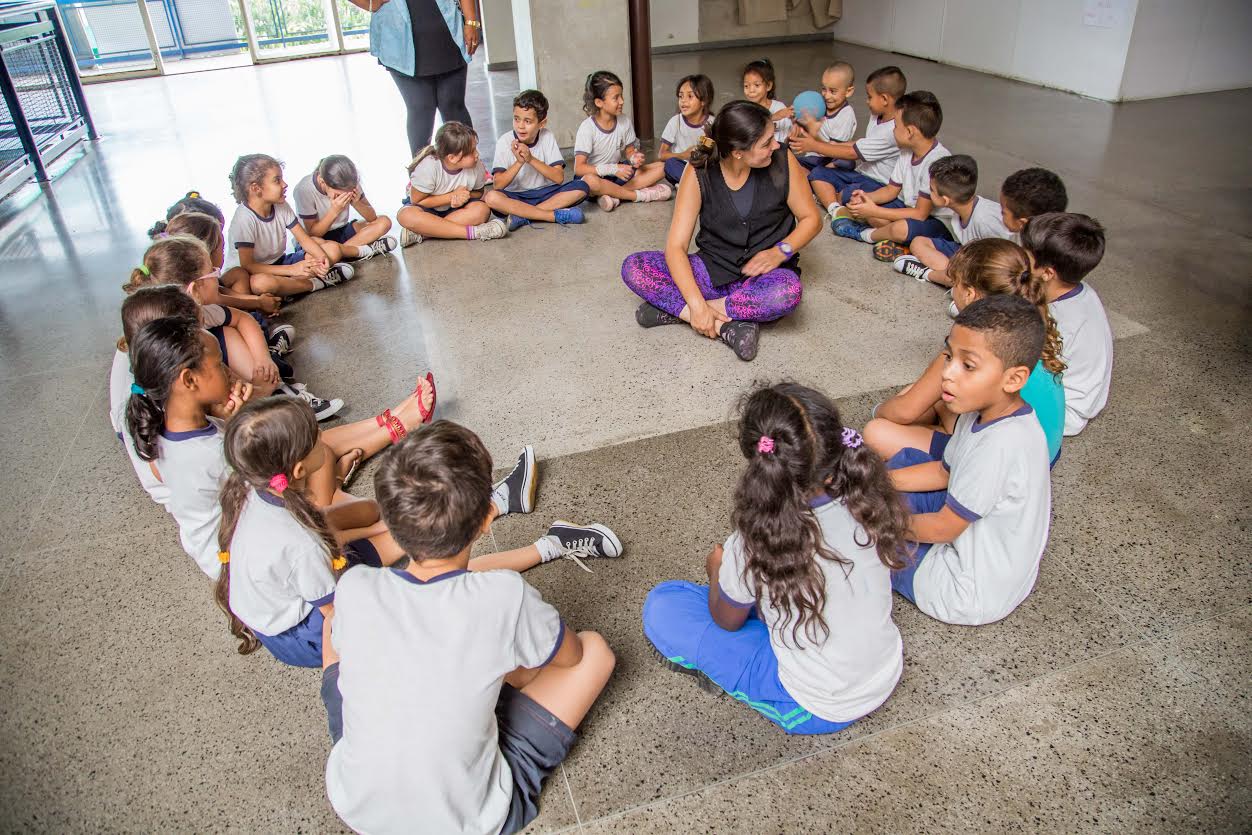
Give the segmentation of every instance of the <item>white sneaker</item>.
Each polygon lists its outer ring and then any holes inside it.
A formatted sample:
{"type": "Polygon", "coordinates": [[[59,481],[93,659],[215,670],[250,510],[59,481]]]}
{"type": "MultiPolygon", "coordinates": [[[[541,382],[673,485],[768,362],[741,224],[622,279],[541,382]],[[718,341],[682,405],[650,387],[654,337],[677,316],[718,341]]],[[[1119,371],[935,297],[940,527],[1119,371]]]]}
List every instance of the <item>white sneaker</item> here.
{"type": "Polygon", "coordinates": [[[661,202],[669,200],[673,195],[673,189],[667,182],[660,182],[652,186],[636,190],[637,198],[637,202],[661,202]]]}
{"type": "Polygon", "coordinates": [[[421,235],[406,228],[401,230],[399,241],[401,247],[406,248],[410,246],[422,243],[423,239],[421,235]]]}
{"type": "Polygon", "coordinates": [[[502,219],[494,218],[484,223],[474,226],[474,239],[485,241],[499,239],[508,235],[508,226],[502,219]]]}
{"type": "Polygon", "coordinates": [[[585,571],[592,572],[582,560],[590,558],[619,558],[623,552],[622,544],[614,532],[604,525],[596,524],[581,526],[558,520],[551,526],[543,539],[547,541],[541,548],[541,561],[545,563],[557,558],[571,559],[585,571]]]}
{"type": "Polygon", "coordinates": [[[278,391],[290,397],[303,400],[310,405],[318,422],[331,418],[343,408],[344,401],[337,398],[328,400],[318,397],[308,390],[304,383],[284,384],[279,387],[278,391]]]}
{"type": "Polygon", "coordinates": [[[607,195],[602,195],[597,198],[597,204],[602,211],[607,212],[611,212],[620,205],[620,199],[607,195]]]}

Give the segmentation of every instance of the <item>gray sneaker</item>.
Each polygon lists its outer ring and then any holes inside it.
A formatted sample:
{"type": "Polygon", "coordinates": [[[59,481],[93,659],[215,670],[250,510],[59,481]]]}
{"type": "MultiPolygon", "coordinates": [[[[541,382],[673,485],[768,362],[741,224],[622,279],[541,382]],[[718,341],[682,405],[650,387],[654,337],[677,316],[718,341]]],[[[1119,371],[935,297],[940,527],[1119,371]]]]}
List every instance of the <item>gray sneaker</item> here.
{"type": "Polygon", "coordinates": [[[538,481],[536,457],[532,446],[526,445],[521,452],[514,468],[508,475],[493,487],[493,497],[501,516],[520,513],[525,514],[531,513],[534,507],[538,481]]]}
{"type": "Polygon", "coordinates": [[[406,248],[413,245],[420,244],[423,240],[423,236],[406,228],[401,230],[399,242],[402,248],[406,248]]]}
{"type": "Polygon", "coordinates": [[[397,245],[396,239],[390,236],[386,236],[365,247],[360,247],[364,251],[354,261],[362,261],[367,260],[377,255],[383,255],[388,253],[395,249],[397,245]]]}
{"type": "Polygon", "coordinates": [[[508,226],[502,219],[494,218],[487,222],[474,226],[474,239],[484,241],[495,240],[507,236],[508,232],[508,226]]]}

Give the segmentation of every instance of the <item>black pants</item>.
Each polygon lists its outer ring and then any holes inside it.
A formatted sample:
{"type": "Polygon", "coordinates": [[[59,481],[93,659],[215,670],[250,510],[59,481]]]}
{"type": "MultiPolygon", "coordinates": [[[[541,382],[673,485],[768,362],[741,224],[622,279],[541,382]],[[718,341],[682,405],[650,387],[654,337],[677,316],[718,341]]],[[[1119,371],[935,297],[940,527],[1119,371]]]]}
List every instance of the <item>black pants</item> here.
{"type": "Polygon", "coordinates": [[[465,93],[468,65],[463,65],[460,69],[434,76],[410,76],[388,69],[404,101],[407,112],[407,130],[411,153],[415,154],[431,142],[435,113],[437,109],[445,122],[456,121],[472,126],[470,116],[465,104],[465,93]]]}

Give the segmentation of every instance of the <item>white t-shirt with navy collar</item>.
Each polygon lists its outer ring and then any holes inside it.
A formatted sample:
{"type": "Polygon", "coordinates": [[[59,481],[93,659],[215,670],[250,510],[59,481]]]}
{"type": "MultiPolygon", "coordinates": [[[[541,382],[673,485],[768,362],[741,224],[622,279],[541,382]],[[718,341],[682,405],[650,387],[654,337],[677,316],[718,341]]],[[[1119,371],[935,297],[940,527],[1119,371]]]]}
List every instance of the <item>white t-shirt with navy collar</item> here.
{"type": "Polygon", "coordinates": [[[943,466],[951,472],[945,505],[970,524],[952,543],[934,543],[916,570],[914,581],[915,602],[922,611],[949,624],[978,625],[998,621],[1013,611],[1032,591],[1049,534],[1051,503],[1049,457],[1046,437],[1029,404],[1009,415],[980,425],[978,411],[960,415],[943,457],[943,466]]]}
{"type": "Polygon", "coordinates": [[[228,466],[224,454],[221,422],[209,416],[207,427],[181,432],[163,431],[159,440],[156,466],[170,494],[166,507],[178,524],[182,546],[206,575],[215,580],[220,570],[218,541],[221,513],[219,490],[227,475],[228,466]]]}
{"type": "Polygon", "coordinates": [[[238,205],[230,222],[228,235],[232,251],[251,247],[254,262],[269,265],[285,254],[287,245],[287,232],[299,223],[297,215],[286,201],[274,205],[269,217],[262,217],[245,204],[238,205]]]}
{"type": "MultiPolygon", "coordinates": [[[[818,645],[805,642],[798,648],[790,628],[770,604],[767,591],[762,594],[761,618],[770,628],[771,645],[778,662],[778,678],[796,702],[818,717],[834,722],[852,721],[866,715],[886,701],[900,679],[903,670],[902,639],[892,619],[892,596],[890,570],[881,561],[874,547],[864,544],[869,539],[842,502],[827,500],[812,503],[827,548],[851,562],[851,567],[814,557],[825,579],[826,600],[823,615],[831,634],[818,645]]],[[[755,604],[754,579],[745,576],[745,560],[740,533],[734,532],[726,542],[718,582],[723,596],[735,606],[745,608],[755,604]]]]}
{"type": "Polygon", "coordinates": [[[300,624],[314,608],[332,602],[335,594],[335,578],[326,548],[318,536],[304,527],[286,508],[282,498],[253,490],[249,492],[239,516],[230,545],[230,578],[229,599],[231,611],[253,631],[268,636],[276,636],[300,624]]]}
{"type": "Polygon", "coordinates": [[[486,186],[487,176],[485,167],[480,160],[476,166],[468,169],[448,169],[442,160],[435,154],[430,154],[421,160],[410,174],[410,186],[421,194],[432,195],[444,195],[462,187],[471,191],[480,191],[486,186]]]}
{"type": "Polygon", "coordinates": [[[154,473],[151,464],[138,456],[126,422],[126,413],[134,380],[129,363],[128,353],[120,350],[115,352],[110,374],[110,421],[115,433],[122,442],[129,460],[142,487],[155,502],[163,507],[167,505],[169,498],[169,489],[154,473]]]}
{"type": "Polygon", "coordinates": [[[894,120],[883,120],[878,117],[873,117],[867,127],[865,136],[855,142],[854,147],[858,160],[855,167],[857,172],[876,181],[886,185],[891,177],[901,152],[894,137],[894,120]]]}
{"type": "Polygon", "coordinates": [[[566,629],[557,611],[516,572],[505,570],[479,572],[451,571],[424,582],[399,569],[353,566],[341,576],[336,592],[331,641],[340,656],[338,684],[343,703],[343,736],[333,748],[326,767],[327,794],[336,812],[354,831],[374,833],[407,833],[412,831],[498,833],[507,816],[513,789],[511,768],[500,752],[495,711],[504,676],[519,667],[538,668],[550,662],[560,647],[566,629]]]}
{"type": "MultiPolygon", "coordinates": [[[[292,192],[293,200],[298,217],[310,225],[315,223],[332,208],[332,200],[319,186],[316,180],[316,171],[304,177],[297,183],[292,192]]],[[[333,219],[325,235],[341,228],[350,221],[350,206],[345,208],[333,219]]]]}
{"type": "MultiPolygon", "coordinates": [[[[562,153],[551,131],[543,127],[538,133],[533,143],[528,146],[532,157],[547,165],[564,168],[565,163],[562,153]]],[[[523,164],[508,185],[503,188],[505,192],[523,192],[555,185],[552,181],[528,164],[523,164]]],[[[502,134],[497,141],[492,167],[493,173],[499,173],[512,167],[517,160],[512,151],[512,143],[518,139],[515,132],[502,134]]]]}
{"type": "Polygon", "coordinates": [[[705,126],[712,121],[712,115],[707,116],[704,122],[695,124],[688,123],[682,113],[673,115],[666,125],[661,135],[662,142],[668,146],[668,150],[673,153],[683,153],[695,146],[701,137],[705,136],[705,126]]]}
{"type": "MultiPolygon", "coordinates": [[[[857,118],[853,107],[846,102],[832,113],[827,112],[820,123],[817,139],[821,141],[835,143],[842,143],[850,141],[855,134],[858,124],[857,118]]],[[[824,158],[822,153],[814,151],[805,153],[804,157],[813,159],[824,158]]]]}
{"type": "Polygon", "coordinates": [[[940,209],[933,213],[947,225],[955,241],[963,245],[979,240],[991,238],[1014,240],[1014,234],[1007,229],[1003,222],[1001,207],[998,202],[975,195],[974,204],[967,222],[962,224],[958,214],[950,208],[940,209]]]}
{"type": "Polygon", "coordinates": [[[594,165],[622,162],[625,149],[632,146],[638,146],[639,141],[630,119],[624,116],[618,116],[612,129],[606,131],[598,125],[593,117],[589,117],[582,122],[576,132],[574,147],[575,155],[585,155],[587,164],[594,165]]]}
{"type": "MultiPolygon", "coordinates": [[[[775,138],[780,144],[785,143],[789,133],[793,125],[793,120],[788,118],[774,122],[775,130],[775,138]]],[[[771,116],[776,113],[787,108],[787,105],[782,101],[771,99],[768,106],[771,116]]]]}
{"type": "MultiPolygon", "coordinates": [[[[930,199],[930,169],[934,162],[951,154],[940,142],[936,141],[923,157],[916,158],[911,151],[902,149],[897,159],[888,183],[900,187],[899,199],[908,207],[915,207],[919,198],[930,199]]],[[[944,211],[932,205],[931,215],[944,211]]]]}
{"type": "Polygon", "coordinates": [[[1078,434],[1106,405],[1110,389],[1113,359],[1113,337],[1106,313],[1095,289],[1084,282],[1050,303],[1049,308],[1062,339],[1062,358],[1067,366],[1061,378],[1065,390],[1066,412],[1064,434],[1070,436],[1078,434]]]}

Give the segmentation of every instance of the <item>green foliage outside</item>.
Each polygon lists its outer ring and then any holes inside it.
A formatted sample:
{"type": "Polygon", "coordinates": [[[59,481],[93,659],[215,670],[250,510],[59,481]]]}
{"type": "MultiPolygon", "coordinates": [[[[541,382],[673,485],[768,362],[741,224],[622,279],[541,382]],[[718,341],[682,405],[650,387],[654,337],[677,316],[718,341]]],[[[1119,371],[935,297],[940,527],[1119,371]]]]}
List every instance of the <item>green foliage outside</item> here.
{"type": "MultiPolygon", "coordinates": [[[[277,40],[285,37],[319,35],[325,40],[329,25],[322,0],[246,0],[258,41],[277,40]]],[[[337,3],[343,31],[366,30],[369,24],[369,14],[344,0],[332,0],[337,3]]],[[[232,1],[231,8],[237,31],[244,32],[245,28],[237,3],[232,1]]]]}

